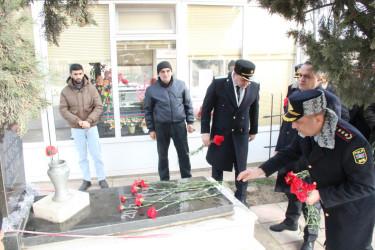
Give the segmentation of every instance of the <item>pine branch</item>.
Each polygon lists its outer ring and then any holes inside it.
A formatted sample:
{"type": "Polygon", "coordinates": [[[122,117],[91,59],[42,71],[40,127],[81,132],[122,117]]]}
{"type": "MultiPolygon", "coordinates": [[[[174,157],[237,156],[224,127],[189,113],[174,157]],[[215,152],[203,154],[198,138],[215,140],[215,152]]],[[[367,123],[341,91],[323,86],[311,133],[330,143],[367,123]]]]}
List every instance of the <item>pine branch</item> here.
{"type": "Polygon", "coordinates": [[[303,12],[305,14],[310,13],[308,12],[313,12],[313,11],[321,9],[326,7],[335,5],[335,3],[331,3],[327,4],[324,5],[320,6],[319,6],[315,8],[313,8],[303,12]]]}

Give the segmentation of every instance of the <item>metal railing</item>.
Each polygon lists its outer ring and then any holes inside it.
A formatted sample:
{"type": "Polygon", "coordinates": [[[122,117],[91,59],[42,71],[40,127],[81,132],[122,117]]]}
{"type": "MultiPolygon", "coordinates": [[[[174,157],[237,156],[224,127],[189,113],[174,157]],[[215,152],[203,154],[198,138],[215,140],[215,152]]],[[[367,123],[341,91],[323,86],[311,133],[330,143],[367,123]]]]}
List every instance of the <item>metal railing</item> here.
{"type": "Polygon", "coordinates": [[[281,113],[273,115],[273,100],[274,94],[271,93],[271,111],[270,115],[266,115],[262,117],[265,118],[270,118],[270,129],[269,144],[268,146],[264,146],[264,148],[268,148],[269,150],[269,159],[271,156],[271,149],[277,146],[274,145],[273,147],[272,142],[272,134],[273,130],[272,129],[273,121],[273,117],[279,117],[280,126],[281,126],[283,111],[283,96],[280,92],[280,112],[281,113]]]}

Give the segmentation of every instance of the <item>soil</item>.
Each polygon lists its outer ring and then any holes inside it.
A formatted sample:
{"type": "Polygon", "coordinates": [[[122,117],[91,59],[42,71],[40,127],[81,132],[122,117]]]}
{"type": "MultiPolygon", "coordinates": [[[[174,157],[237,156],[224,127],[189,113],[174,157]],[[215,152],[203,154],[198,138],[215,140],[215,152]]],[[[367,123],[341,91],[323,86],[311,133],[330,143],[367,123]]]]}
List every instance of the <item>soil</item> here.
{"type": "MultiPolygon", "coordinates": [[[[246,202],[251,206],[255,206],[267,204],[280,202],[287,201],[287,199],[284,193],[275,192],[274,190],[276,179],[271,177],[269,178],[260,178],[250,181],[249,182],[247,192],[247,197],[246,202]]],[[[225,184],[231,188],[231,190],[235,191],[235,187],[234,182],[227,182],[225,184]]]]}

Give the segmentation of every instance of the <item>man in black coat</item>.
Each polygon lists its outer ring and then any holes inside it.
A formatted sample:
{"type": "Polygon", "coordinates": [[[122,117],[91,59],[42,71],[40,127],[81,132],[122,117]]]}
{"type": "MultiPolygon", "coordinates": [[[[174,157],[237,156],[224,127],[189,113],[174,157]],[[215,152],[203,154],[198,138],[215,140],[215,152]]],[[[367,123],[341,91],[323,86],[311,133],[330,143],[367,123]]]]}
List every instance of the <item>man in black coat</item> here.
{"type": "Polygon", "coordinates": [[[256,178],[263,174],[268,177],[274,172],[286,166],[289,162],[298,160],[302,156],[306,162],[304,169],[309,172],[311,183],[316,184],[316,190],[311,191],[308,195],[306,202],[309,206],[319,202],[324,210],[326,239],[326,249],[371,249],[372,237],[375,221],[375,173],[370,144],[357,129],[348,123],[338,118],[334,112],[326,107],[326,100],[323,92],[318,90],[308,90],[289,97],[289,110],[283,117],[284,121],[292,122],[292,127],[298,131],[298,135],[291,144],[263,164],[257,170],[247,170],[241,173],[237,179],[244,181],[256,178]]]}
{"type": "MultiPolygon", "coordinates": [[[[299,201],[295,195],[290,193],[290,186],[286,184],[285,179],[286,173],[292,170],[298,172],[305,164],[305,160],[301,158],[297,161],[289,163],[288,167],[280,170],[278,174],[275,187],[275,191],[285,193],[288,199],[288,204],[285,216],[285,220],[278,224],[272,225],[270,229],[277,232],[288,230],[296,231],[298,228],[298,220],[302,212],[306,218],[307,212],[303,204],[299,201]]],[[[327,102],[327,107],[333,110],[340,118],[341,112],[341,106],[340,101],[337,96],[325,90],[320,86],[319,82],[321,74],[313,70],[313,65],[307,61],[301,67],[299,71],[299,79],[298,77],[299,90],[291,94],[289,98],[299,92],[314,89],[318,89],[324,92],[327,102]]],[[[275,150],[275,154],[290,144],[297,135],[297,131],[292,128],[292,124],[283,120],[280,130],[278,139],[275,150]]],[[[314,243],[318,236],[318,231],[310,228],[306,227],[304,231],[304,244],[300,250],[308,250],[313,249],[314,243]]]]}
{"type": "MultiPolygon", "coordinates": [[[[240,59],[236,61],[234,71],[228,74],[228,78],[216,79],[215,78],[207,90],[202,109],[201,124],[202,141],[205,146],[209,146],[206,158],[208,163],[212,165],[212,177],[216,180],[223,181],[223,171],[232,171],[234,165],[235,173],[236,178],[240,172],[245,170],[247,165],[248,142],[253,140],[258,131],[259,101],[259,84],[255,82],[250,82],[250,77],[254,75],[255,66],[252,62],[240,59]],[[210,142],[216,135],[224,136],[224,140],[220,146],[210,142]],[[211,114],[214,109],[212,125],[210,130],[211,114]]],[[[235,197],[247,206],[246,197],[247,183],[236,181],[236,188],[235,197]]]]}

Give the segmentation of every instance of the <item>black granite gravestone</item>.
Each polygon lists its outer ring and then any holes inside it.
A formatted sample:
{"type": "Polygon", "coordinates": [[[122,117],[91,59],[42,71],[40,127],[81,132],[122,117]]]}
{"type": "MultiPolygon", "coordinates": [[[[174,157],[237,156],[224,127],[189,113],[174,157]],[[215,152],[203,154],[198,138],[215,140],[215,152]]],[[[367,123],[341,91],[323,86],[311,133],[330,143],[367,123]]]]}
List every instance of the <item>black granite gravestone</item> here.
{"type": "MultiPolygon", "coordinates": [[[[33,232],[46,232],[54,234],[51,235],[24,234],[22,240],[24,247],[75,239],[72,237],[61,237],[55,234],[82,235],[105,235],[121,233],[121,234],[128,233],[138,230],[155,228],[200,220],[204,218],[209,218],[228,215],[233,213],[233,205],[226,196],[221,193],[218,188],[204,177],[197,177],[175,181],[150,183],[149,187],[141,190],[140,193],[132,194],[130,186],[125,186],[113,188],[92,190],[88,191],[90,195],[90,206],[63,223],[54,223],[35,217],[31,210],[25,230],[33,232]],[[158,210],[156,219],[152,219],[147,215],[147,211],[150,206],[138,207],[134,204],[135,199],[138,194],[142,194],[146,205],[151,203],[158,210]],[[123,195],[127,198],[126,202],[122,203],[119,198],[123,195]],[[125,210],[119,211],[119,205],[124,206],[125,210]],[[181,189],[174,192],[177,189],[181,189]]],[[[37,200],[43,197],[36,197],[37,200]]]]}
{"type": "MultiPolygon", "coordinates": [[[[11,214],[17,210],[20,202],[22,202],[25,191],[25,177],[22,142],[19,136],[11,130],[6,130],[4,135],[0,135],[0,208],[7,221],[7,224],[12,223],[12,227],[15,229],[19,229],[24,227],[25,220],[18,220],[14,224],[11,220],[11,214]]],[[[6,233],[3,241],[6,249],[20,249],[20,238],[18,233],[6,233]]]]}

